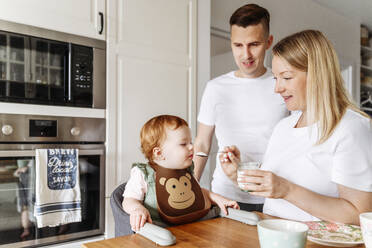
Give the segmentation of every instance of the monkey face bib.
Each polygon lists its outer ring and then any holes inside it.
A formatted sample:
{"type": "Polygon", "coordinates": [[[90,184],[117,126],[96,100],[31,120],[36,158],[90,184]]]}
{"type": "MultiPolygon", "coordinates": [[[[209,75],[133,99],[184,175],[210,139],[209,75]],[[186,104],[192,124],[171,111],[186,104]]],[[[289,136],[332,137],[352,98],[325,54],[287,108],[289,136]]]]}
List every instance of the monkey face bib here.
{"type": "Polygon", "coordinates": [[[191,174],[191,170],[187,169],[168,169],[156,165],[152,165],[156,173],[155,179],[156,181],[156,195],[160,217],[165,221],[174,224],[182,224],[191,222],[201,218],[207,214],[210,208],[210,202],[205,198],[199,185],[195,178],[191,174]]]}

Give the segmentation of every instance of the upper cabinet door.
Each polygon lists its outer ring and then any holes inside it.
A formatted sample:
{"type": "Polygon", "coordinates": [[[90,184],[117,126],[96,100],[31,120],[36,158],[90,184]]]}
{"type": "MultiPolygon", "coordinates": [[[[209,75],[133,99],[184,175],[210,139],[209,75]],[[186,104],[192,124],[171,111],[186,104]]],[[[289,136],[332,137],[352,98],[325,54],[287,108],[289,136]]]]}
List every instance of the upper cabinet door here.
{"type": "Polygon", "coordinates": [[[195,130],[196,122],[196,80],[197,0],[108,0],[107,3],[108,15],[107,50],[107,80],[108,84],[107,117],[108,129],[107,138],[107,181],[106,194],[110,194],[119,181],[126,181],[130,172],[130,165],[135,161],[143,161],[144,158],[140,151],[139,136],[140,130],[144,123],[155,115],[164,114],[177,115],[187,120],[192,130],[195,130]],[[117,153],[117,159],[112,155],[117,153]]]}
{"type": "Polygon", "coordinates": [[[48,29],[104,40],[106,37],[106,19],[105,0],[50,0],[1,0],[0,19],[13,22],[25,24],[48,29]]]}

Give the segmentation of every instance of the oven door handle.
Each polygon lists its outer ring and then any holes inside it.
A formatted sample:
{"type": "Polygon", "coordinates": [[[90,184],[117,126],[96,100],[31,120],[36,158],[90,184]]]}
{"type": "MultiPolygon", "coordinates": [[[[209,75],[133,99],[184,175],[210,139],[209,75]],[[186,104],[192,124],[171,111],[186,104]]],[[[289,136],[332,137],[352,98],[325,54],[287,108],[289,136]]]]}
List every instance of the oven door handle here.
{"type": "MultiPolygon", "coordinates": [[[[6,151],[2,150],[1,152],[0,150],[0,157],[34,157],[35,155],[35,150],[10,150],[6,151]]],[[[79,150],[79,155],[102,155],[104,154],[104,150],[102,149],[95,149],[93,150],[79,150]]]]}

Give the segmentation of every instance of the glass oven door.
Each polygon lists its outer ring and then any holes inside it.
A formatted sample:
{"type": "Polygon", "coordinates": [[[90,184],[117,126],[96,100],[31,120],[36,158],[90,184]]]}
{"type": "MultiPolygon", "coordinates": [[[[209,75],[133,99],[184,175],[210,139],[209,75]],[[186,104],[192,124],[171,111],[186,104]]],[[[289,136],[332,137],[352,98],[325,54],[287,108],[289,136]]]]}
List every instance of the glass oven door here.
{"type": "Polygon", "coordinates": [[[1,31],[0,34],[0,101],[12,102],[42,104],[55,105],[65,105],[67,93],[69,60],[69,49],[67,43],[54,41],[6,32],[1,31]]]}
{"type": "Polygon", "coordinates": [[[104,233],[104,149],[80,150],[79,155],[80,185],[82,213],[82,221],[77,223],[72,223],[54,227],[37,228],[33,214],[33,204],[35,200],[35,151],[31,150],[22,150],[0,151],[0,247],[30,247],[63,242],[69,240],[96,235],[104,233]]]}

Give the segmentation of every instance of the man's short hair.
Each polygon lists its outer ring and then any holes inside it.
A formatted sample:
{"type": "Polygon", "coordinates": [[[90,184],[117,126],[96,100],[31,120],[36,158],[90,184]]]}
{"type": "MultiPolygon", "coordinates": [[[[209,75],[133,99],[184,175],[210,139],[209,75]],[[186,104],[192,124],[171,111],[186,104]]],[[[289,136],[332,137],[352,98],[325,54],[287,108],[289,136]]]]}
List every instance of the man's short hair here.
{"type": "Polygon", "coordinates": [[[250,25],[256,25],[260,23],[262,23],[264,28],[267,32],[268,35],[270,30],[269,27],[270,19],[270,15],[268,11],[264,8],[256,4],[248,4],[239,8],[234,12],[230,18],[230,26],[235,25],[245,28],[250,25]]]}

